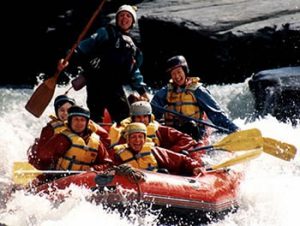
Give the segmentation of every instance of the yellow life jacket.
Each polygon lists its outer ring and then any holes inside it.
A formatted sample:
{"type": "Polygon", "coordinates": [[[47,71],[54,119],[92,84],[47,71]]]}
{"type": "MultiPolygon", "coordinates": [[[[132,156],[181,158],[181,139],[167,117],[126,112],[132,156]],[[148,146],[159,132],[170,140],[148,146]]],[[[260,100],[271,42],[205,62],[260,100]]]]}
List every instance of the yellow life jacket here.
{"type": "Polygon", "coordinates": [[[160,141],[157,136],[156,133],[157,129],[158,131],[159,124],[158,122],[153,120],[153,121],[148,124],[147,129],[147,138],[151,140],[153,142],[158,146],[160,146],[160,141]]]}
{"type": "Polygon", "coordinates": [[[54,131],[54,134],[57,134],[65,130],[66,128],[67,130],[67,128],[64,121],[59,120],[56,116],[52,115],[51,115],[48,117],[52,120],[49,123],[52,127],[54,131]]]}
{"type": "Polygon", "coordinates": [[[124,134],[124,130],[127,125],[131,123],[131,118],[129,117],[120,122],[120,126],[117,126],[117,123],[114,123],[111,127],[109,131],[109,136],[111,140],[111,145],[112,147],[118,143],[120,139],[124,134]]]}
{"type": "Polygon", "coordinates": [[[92,133],[87,144],[86,143],[83,138],[82,138],[76,134],[68,130],[64,130],[61,134],[65,135],[71,142],[72,144],[70,148],[66,151],[65,155],[61,157],[58,161],[56,168],[56,169],[61,170],[87,170],[92,166],[95,161],[98,154],[99,141],[99,137],[94,133],[92,133]]]}
{"type": "MultiPolygon", "coordinates": [[[[112,147],[117,144],[122,136],[124,136],[124,130],[126,126],[132,122],[131,117],[129,117],[121,121],[119,128],[116,123],[113,124],[110,129],[109,134],[111,141],[111,145],[112,147]]],[[[159,124],[158,122],[154,120],[154,115],[151,115],[151,122],[148,124],[147,129],[147,141],[151,142],[151,141],[155,143],[158,147],[160,144],[160,142],[156,134],[156,132],[159,126],[159,124]]]]}
{"type": "MultiPolygon", "coordinates": [[[[168,83],[167,104],[168,104],[167,109],[178,112],[179,113],[193,118],[200,119],[203,117],[203,111],[199,108],[194,92],[200,85],[199,80],[199,78],[195,77],[190,77],[191,83],[186,86],[185,88],[180,90],[180,88],[176,91],[174,91],[174,87],[172,83],[168,83]]],[[[166,113],[165,116],[166,125],[173,126],[174,124],[174,115],[170,113],[166,113]]]]}
{"type": "Polygon", "coordinates": [[[146,142],[140,152],[136,154],[133,154],[129,149],[127,144],[123,144],[115,146],[114,149],[116,154],[121,158],[123,162],[130,165],[135,168],[144,169],[150,171],[157,171],[158,167],[157,161],[152,153],[151,149],[154,147],[154,143],[150,142],[146,142]]]}

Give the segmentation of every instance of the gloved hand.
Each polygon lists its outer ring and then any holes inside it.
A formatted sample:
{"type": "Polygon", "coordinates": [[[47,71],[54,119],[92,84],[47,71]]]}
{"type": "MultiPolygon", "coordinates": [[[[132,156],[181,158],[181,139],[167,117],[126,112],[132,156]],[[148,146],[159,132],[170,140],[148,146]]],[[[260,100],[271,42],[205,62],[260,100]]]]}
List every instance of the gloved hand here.
{"type": "Polygon", "coordinates": [[[93,132],[96,133],[98,130],[100,126],[98,124],[91,120],[89,120],[88,128],[93,132]]]}
{"type": "Polygon", "coordinates": [[[128,100],[130,104],[131,104],[140,100],[140,96],[134,93],[132,95],[131,93],[128,97],[128,100]]]}
{"type": "Polygon", "coordinates": [[[80,73],[80,75],[71,81],[72,87],[73,87],[75,91],[77,91],[83,88],[86,84],[86,78],[82,75],[80,73]]]}
{"type": "Polygon", "coordinates": [[[144,95],[140,95],[137,93],[132,93],[134,94],[131,94],[128,96],[128,100],[130,104],[131,104],[138,101],[147,101],[147,102],[149,101],[149,97],[148,97],[147,93],[142,94],[144,95]]]}
{"type": "Polygon", "coordinates": [[[127,164],[121,164],[123,165],[115,166],[114,168],[116,172],[117,175],[120,175],[128,177],[128,178],[131,182],[135,182],[136,183],[141,182],[145,180],[145,175],[140,171],[134,168],[127,164]]]}
{"type": "Polygon", "coordinates": [[[60,71],[64,70],[69,64],[69,62],[64,59],[63,59],[59,60],[59,61],[57,65],[57,70],[60,71]]]}

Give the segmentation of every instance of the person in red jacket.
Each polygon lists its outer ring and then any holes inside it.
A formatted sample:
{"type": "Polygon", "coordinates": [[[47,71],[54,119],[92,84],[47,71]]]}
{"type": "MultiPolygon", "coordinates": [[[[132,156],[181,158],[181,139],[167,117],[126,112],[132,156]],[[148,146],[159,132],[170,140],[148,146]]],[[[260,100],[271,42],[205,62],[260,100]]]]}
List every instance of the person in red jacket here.
{"type": "Polygon", "coordinates": [[[92,170],[101,171],[106,169],[112,166],[112,162],[105,147],[97,135],[88,128],[90,117],[90,111],[79,106],[73,105],[68,111],[68,121],[66,130],[54,135],[45,145],[41,147],[40,152],[37,153],[37,157],[42,164],[44,170],[71,170],[88,171],[92,170]]]}
{"type": "Polygon", "coordinates": [[[71,98],[66,95],[60,95],[55,98],[54,103],[55,115],[51,115],[49,116],[50,120],[44,128],[43,126],[41,133],[40,132],[40,137],[35,139],[35,143],[29,148],[27,153],[29,162],[30,163],[35,167],[39,169],[41,168],[39,160],[37,157],[37,154],[42,146],[52,137],[56,134],[66,129],[65,122],[67,120],[68,114],[68,109],[75,104],[75,100],[71,98]]]}
{"type": "MultiPolygon", "coordinates": [[[[71,98],[66,95],[58,95],[54,101],[54,105],[55,115],[49,115],[50,120],[45,127],[43,127],[39,138],[36,138],[34,144],[29,148],[27,152],[28,160],[35,168],[40,169],[44,169],[41,163],[37,157],[39,151],[40,151],[41,147],[45,145],[49,139],[53,137],[54,135],[63,131],[67,128],[65,124],[68,118],[68,110],[71,106],[75,105],[75,99],[71,98]]],[[[90,120],[88,125],[89,129],[96,133],[100,137],[103,144],[108,148],[111,142],[110,141],[109,135],[107,131],[96,123],[90,120]]]]}
{"type": "MultiPolygon", "coordinates": [[[[126,126],[132,122],[140,122],[145,124],[147,128],[147,140],[155,143],[155,145],[178,153],[184,150],[190,150],[203,145],[207,145],[210,141],[208,139],[201,141],[195,141],[191,136],[176,129],[172,127],[162,125],[154,119],[154,115],[152,113],[152,108],[149,102],[145,101],[138,101],[131,104],[130,111],[130,117],[123,120],[119,126],[116,124],[113,125],[110,130],[111,144],[112,146],[118,144],[126,143],[126,140],[124,136],[124,130],[126,126]]],[[[203,152],[197,152],[191,153],[191,157],[195,159],[200,160],[203,152]]]]}
{"type": "Polygon", "coordinates": [[[145,124],[138,122],[128,124],[125,130],[125,136],[127,140],[127,144],[122,144],[114,146],[114,162],[116,165],[127,164],[135,168],[147,170],[152,171],[159,171],[162,169],[166,169],[169,173],[179,175],[197,175],[202,171],[201,167],[203,166],[202,163],[182,154],[176,153],[167,149],[155,146],[152,142],[146,142],[146,138],[147,130],[145,124]]]}

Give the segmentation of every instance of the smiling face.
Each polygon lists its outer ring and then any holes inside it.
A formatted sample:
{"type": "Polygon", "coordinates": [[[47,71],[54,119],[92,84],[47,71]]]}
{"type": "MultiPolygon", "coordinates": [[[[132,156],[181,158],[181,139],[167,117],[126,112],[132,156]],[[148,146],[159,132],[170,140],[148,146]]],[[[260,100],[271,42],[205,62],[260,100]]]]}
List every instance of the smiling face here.
{"type": "Polygon", "coordinates": [[[133,22],[133,18],[131,14],[132,13],[130,13],[126,11],[122,11],[118,13],[117,18],[117,26],[122,30],[125,32],[128,32],[131,28],[133,24],[134,20],[133,22]]]}
{"type": "Polygon", "coordinates": [[[136,152],[140,152],[142,150],[144,143],[145,145],[146,138],[144,133],[139,132],[135,132],[135,133],[130,134],[128,138],[128,145],[132,150],[136,152]]]}
{"type": "Polygon", "coordinates": [[[182,67],[180,66],[175,68],[170,72],[171,76],[171,77],[173,81],[177,86],[181,86],[185,84],[186,80],[186,76],[184,71],[182,67]]]}
{"type": "Polygon", "coordinates": [[[68,117],[68,109],[73,105],[68,102],[66,102],[66,103],[62,105],[62,106],[58,108],[57,113],[58,118],[62,121],[66,121],[68,117]]]}

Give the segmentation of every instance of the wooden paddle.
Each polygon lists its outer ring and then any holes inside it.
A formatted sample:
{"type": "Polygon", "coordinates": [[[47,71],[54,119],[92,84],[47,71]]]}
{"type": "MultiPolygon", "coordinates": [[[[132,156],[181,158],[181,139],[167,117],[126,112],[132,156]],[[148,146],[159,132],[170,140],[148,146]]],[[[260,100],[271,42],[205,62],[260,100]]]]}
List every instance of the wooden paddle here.
{"type": "Polygon", "coordinates": [[[86,172],[84,171],[76,171],[56,170],[39,170],[37,169],[29,163],[27,162],[14,162],[13,169],[13,182],[16,184],[25,186],[26,185],[35,179],[38,175],[45,174],[76,174],[86,172]]]}
{"type": "Polygon", "coordinates": [[[268,154],[272,155],[283,160],[289,161],[293,159],[294,159],[295,156],[297,151],[296,147],[290,144],[279,141],[276,140],[271,138],[263,137],[263,151],[268,154]]]}
{"type": "Polygon", "coordinates": [[[214,170],[222,168],[224,168],[241,163],[248,161],[257,157],[262,153],[262,149],[260,147],[260,149],[248,151],[245,153],[241,155],[235,157],[222,163],[212,166],[206,169],[208,171],[214,170]]]}
{"type": "Polygon", "coordinates": [[[218,142],[214,144],[206,146],[199,147],[188,151],[190,153],[206,149],[219,149],[230,152],[240,151],[251,150],[261,148],[263,147],[263,139],[260,130],[253,128],[254,129],[243,130],[232,133],[228,135],[218,142]]]}
{"type": "MultiPolygon", "coordinates": [[[[48,79],[41,84],[34,92],[29,100],[25,106],[26,110],[33,114],[34,116],[39,117],[40,117],[48,105],[52,98],[55,90],[58,77],[62,70],[58,67],[56,71],[54,76],[48,79]]],[[[96,17],[102,8],[106,0],[101,0],[100,4],[79,36],[69,52],[68,53],[64,60],[64,62],[68,62],[82,39],[84,37],[88,30],[90,28],[96,17]]]]}

